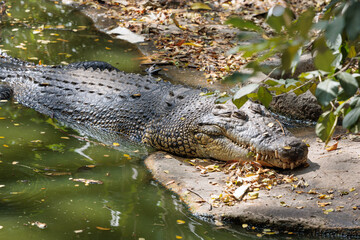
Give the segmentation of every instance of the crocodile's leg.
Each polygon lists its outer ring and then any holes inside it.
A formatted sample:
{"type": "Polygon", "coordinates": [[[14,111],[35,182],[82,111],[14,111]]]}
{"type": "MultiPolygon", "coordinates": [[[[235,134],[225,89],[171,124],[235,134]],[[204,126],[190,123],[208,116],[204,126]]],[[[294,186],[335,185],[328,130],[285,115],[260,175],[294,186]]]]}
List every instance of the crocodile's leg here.
{"type": "Polygon", "coordinates": [[[1,85],[0,83],[0,100],[7,100],[11,98],[13,94],[13,92],[12,88],[6,85],[1,85]]]}

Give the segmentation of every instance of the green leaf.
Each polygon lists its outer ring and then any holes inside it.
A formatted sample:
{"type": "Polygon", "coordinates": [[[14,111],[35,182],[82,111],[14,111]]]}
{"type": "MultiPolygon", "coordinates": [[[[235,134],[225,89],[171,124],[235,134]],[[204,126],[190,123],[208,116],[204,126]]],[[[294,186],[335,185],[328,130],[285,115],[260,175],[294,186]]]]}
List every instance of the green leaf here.
{"type": "Polygon", "coordinates": [[[275,86],[280,84],[284,84],[286,82],[282,79],[279,80],[275,79],[270,79],[268,80],[264,83],[270,86],[275,86]]]}
{"type": "Polygon", "coordinates": [[[194,10],[212,10],[212,8],[208,5],[204,3],[198,2],[197,3],[193,3],[191,6],[191,9],[194,10]]]}
{"type": "Polygon", "coordinates": [[[331,50],[328,49],[324,51],[318,51],[315,57],[314,62],[315,66],[320,70],[322,70],[327,72],[331,72],[333,68],[332,65],[331,65],[335,58],[331,50]]]}
{"type": "Polygon", "coordinates": [[[342,55],[341,53],[336,53],[338,54],[334,54],[335,58],[331,64],[331,66],[333,66],[335,68],[339,68],[341,67],[342,55]]]}
{"type": "Polygon", "coordinates": [[[243,96],[243,97],[237,99],[233,99],[232,101],[235,105],[237,108],[241,108],[241,106],[243,106],[249,98],[247,96],[243,96]]]}
{"type": "Polygon", "coordinates": [[[285,49],[282,53],[281,60],[281,65],[283,70],[288,70],[292,67],[296,65],[299,60],[299,58],[297,55],[298,51],[299,51],[300,45],[295,45],[297,46],[290,46],[285,49]],[[296,58],[297,56],[298,58],[296,58]]]}
{"type": "MultiPolygon", "coordinates": [[[[339,35],[341,39],[341,34],[345,25],[345,19],[341,16],[337,17],[326,27],[325,33],[325,37],[326,37],[330,47],[335,45],[339,45],[338,47],[333,48],[333,49],[337,49],[341,46],[339,44],[337,44],[335,43],[339,41],[339,35]]],[[[340,39],[340,44],[341,44],[341,40],[340,39]]]]}
{"type": "Polygon", "coordinates": [[[280,5],[276,5],[270,9],[268,13],[268,16],[266,21],[273,29],[279,33],[280,33],[283,27],[286,29],[290,26],[293,19],[294,19],[294,15],[291,11],[291,10],[280,5]]]}
{"type": "Polygon", "coordinates": [[[358,37],[360,33],[360,13],[359,15],[360,9],[360,2],[354,2],[347,8],[345,14],[344,12],[345,20],[345,24],[346,32],[350,40],[356,40],[358,37]]]}
{"type": "Polygon", "coordinates": [[[340,89],[337,96],[337,101],[347,101],[349,98],[347,94],[345,93],[344,89],[340,89]]]}
{"type": "Polygon", "coordinates": [[[350,128],[358,122],[360,117],[360,104],[359,104],[348,113],[346,115],[343,120],[343,127],[348,129],[350,128]]]}
{"type": "Polygon", "coordinates": [[[227,76],[223,81],[222,79],[222,83],[232,84],[239,83],[245,83],[252,75],[253,74],[243,73],[237,71],[232,74],[233,75],[227,76]]]}
{"type": "Polygon", "coordinates": [[[336,122],[337,118],[332,111],[328,111],[326,112],[325,112],[319,117],[315,130],[317,135],[322,141],[326,142],[330,139],[332,130],[336,125],[337,121],[336,122]]]}
{"type": "Polygon", "coordinates": [[[272,100],[272,96],[268,89],[262,86],[260,86],[257,93],[259,101],[260,101],[267,109],[272,100]]]}
{"type": "Polygon", "coordinates": [[[339,87],[339,83],[329,79],[319,83],[316,89],[315,95],[318,101],[321,105],[325,106],[329,105],[330,101],[331,101],[336,98],[337,95],[339,90],[338,87],[339,87]]]}
{"type": "Polygon", "coordinates": [[[305,11],[305,12],[300,15],[296,23],[295,25],[294,23],[294,30],[297,30],[303,38],[307,39],[309,34],[309,32],[313,25],[313,21],[315,14],[314,10],[312,8],[305,11]]]}
{"type": "Polygon", "coordinates": [[[357,91],[359,86],[357,81],[350,73],[344,72],[342,72],[337,75],[337,79],[339,80],[341,86],[344,90],[345,93],[348,97],[349,98],[353,96],[357,91]]]}
{"type": "Polygon", "coordinates": [[[247,85],[243,87],[235,93],[233,98],[235,99],[239,99],[246,95],[251,93],[255,91],[259,86],[258,84],[251,84],[247,85]]]}
{"type": "Polygon", "coordinates": [[[257,25],[250,21],[244,20],[241,18],[237,17],[234,17],[230,18],[224,23],[229,24],[230,24],[237,28],[241,30],[252,30],[257,32],[261,32],[263,31],[261,27],[257,26],[257,25]]]}
{"type": "Polygon", "coordinates": [[[229,100],[233,98],[230,96],[223,96],[225,97],[220,97],[215,100],[215,102],[216,104],[221,103],[222,104],[227,102],[229,100]]]}
{"type": "Polygon", "coordinates": [[[298,96],[304,93],[312,87],[314,83],[316,85],[315,83],[311,82],[308,83],[304,84],[303,86],[295,90],[294,93],[298,96]]]}

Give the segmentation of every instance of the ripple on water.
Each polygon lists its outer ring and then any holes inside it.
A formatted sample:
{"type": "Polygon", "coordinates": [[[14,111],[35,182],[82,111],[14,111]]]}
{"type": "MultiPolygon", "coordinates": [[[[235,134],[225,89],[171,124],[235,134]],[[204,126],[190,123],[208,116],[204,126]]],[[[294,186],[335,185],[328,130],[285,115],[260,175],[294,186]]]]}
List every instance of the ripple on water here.
{"type": "Polygon", "coordinates": [[[46,187],[52,179],[39,172],[34,168],[14,162],[15,163],[4,163],[0,169],[0,211],[2,215],[22,214],[37,208],[39,205],[43,204],[44,200],[46,197],[46,187]]]}

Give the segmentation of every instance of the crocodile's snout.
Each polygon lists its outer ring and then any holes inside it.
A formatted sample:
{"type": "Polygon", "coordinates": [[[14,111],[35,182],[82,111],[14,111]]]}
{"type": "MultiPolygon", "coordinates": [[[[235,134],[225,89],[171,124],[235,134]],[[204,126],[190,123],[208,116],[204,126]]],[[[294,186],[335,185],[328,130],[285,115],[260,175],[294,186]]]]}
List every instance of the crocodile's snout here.
{"type": "Polygon", "coordinates": [[[279,157],[282,161],[287,163],[289,164],[296,163],[296,166],[300,165],[300,163],[302,163],[307,160],[308,148],[308,146],[304,142],[300,140],[295,138],[291,138],[286,140],[283,147],[281,147],[278,151],[279,157]]]}

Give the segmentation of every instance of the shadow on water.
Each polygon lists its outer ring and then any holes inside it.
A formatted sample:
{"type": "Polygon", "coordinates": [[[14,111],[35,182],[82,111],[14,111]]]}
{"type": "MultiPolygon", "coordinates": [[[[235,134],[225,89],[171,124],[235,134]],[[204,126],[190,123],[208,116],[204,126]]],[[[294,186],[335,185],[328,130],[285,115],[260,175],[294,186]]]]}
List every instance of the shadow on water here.
{"type": "MultiPolygon", "coordinates": [[[[100,141],[109,144],[106,145],[76,137],[79,133],[67,128],[54,124],[49,118],[11,102],[0,104],[0,239],[179,239],[256,239],[256,233],[217,228],[190,215],[186,208],[177,197],[152,180],[151,174],[147,171],[142,161],[147,156],[147,149],[112,136],[97,135],[100,141]],[[47,229],[41,229],[33,224],[37,221],[47,224],[47,229]],[[116,149],[111,146],[114,141],[120,144],[116,149]]],[[[110,63],[122,70],[132,72],[140,72],[138,59],[142,56],[136,47],[124,41],[113,39],[95,30],[90,20],[77,11],[50,1],[40,0],[10,0],[5,2],[8,7],[7,15],[2,17],[0,47],[12,56],[37,63],[48,64],[66,64],[71,62],[89,60],[102,60],[110,63]]],[[[89,133],[80,129],[80,132],[89,133]]]]}

